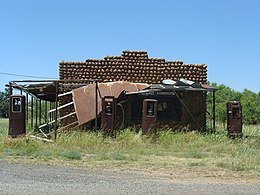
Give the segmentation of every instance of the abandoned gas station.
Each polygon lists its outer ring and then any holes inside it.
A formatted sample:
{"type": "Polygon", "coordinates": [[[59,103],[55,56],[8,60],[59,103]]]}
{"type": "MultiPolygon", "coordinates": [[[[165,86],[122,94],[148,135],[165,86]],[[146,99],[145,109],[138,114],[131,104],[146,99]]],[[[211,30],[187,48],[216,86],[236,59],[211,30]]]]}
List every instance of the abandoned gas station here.
{"type": "Polygon", "coordinates": [[[46,138],[52,137],[56,139],[57,133],[73,128],[80,129],[91,129],[100,130],[107,134],[114,136],[118,130],[131,126],[141,127],[144,134],[151,131],[155,132],[158,127],[166,126],[170,128],[174,131],[187,130],[207,131],[206,122],[207,107],[206,103],[207,93],[212,92],[213,96],[212,114],[211,118],[213,123],[211,131],[215,129],[215,93],[216,89],[207,84],[207,66],[204,64],[185,64],[181,61],[167,61],[161,58],[149,58],[147,52],[143,51],[123,51],[121,56],[108,56],[103,59],[89,59],[84,62],[67,62],[61,61],[59,64],[59,80],[37,80],[11,81],[7,86],[10,90],[10,114],[9,135],[14,136],[25,133],[25,127],[36,128],[41,135],[46,138]],[[19,90],[21,95],[13,95],[12,90],[19,90]]]}

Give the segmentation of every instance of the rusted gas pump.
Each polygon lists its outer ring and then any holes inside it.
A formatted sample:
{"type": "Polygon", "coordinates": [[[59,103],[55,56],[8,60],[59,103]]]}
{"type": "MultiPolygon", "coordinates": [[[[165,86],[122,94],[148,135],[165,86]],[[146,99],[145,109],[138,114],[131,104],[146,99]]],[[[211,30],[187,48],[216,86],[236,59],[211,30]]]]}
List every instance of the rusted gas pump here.
{"type": "Polygon", "coordinates": [[[157,132],[157,100],[153,99],[145,99],[143,102],[142,119],[142,133],[143,135],[148,134],[152,135],[155,139],[157,132]]]}
{"type": "Polygon", "coordinates": [[[231,101],[227,103],[227,124],[228,136],[231,138],[238,138],[243,136],[242,129],[242,106],[240,102],[238,101],[231,101]]]}
{"type": "Polygon", "coordinates": [[[25,101],[25,96],[23,95],[11,95],[9,100],[9,130],[8,135],[10,135],[12,137],[17,137],[22,135],[26,133],[26,120],[25,101]]]}
{"type": "Polygon", "coordinates": [[[105,96],[102,100],[102,105],[101,122],[101,128],[105,135],[111,136],[114,137],[116,136],[115,128],[116,128],[115,120],[116,118],[116,98],[112,96],[105,96]]]}

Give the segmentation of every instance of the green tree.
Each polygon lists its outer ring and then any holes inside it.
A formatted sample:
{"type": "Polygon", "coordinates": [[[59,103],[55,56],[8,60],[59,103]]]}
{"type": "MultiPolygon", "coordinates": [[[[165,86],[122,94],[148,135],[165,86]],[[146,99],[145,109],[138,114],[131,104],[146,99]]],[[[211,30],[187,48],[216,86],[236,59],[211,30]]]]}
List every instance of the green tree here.
{"type": "MultiPolygon", "coordinates": [[[[260,122],[260,91],[259,93],[255,93],[251,91],[246,89],[241,93],[242,92],[237,92],[230,88],[222,84],[220,85],[215,84],[217,83],[208,83],[211,85],[217,88],[216,95],[216,121],[223,123],[227,122],[226,121],[226,106],[227,102],[234,100],[240,101],[242,105],[243,119],[243,123],[248,124],[259,124],[260,122]]],[[[208,110],[211,112],[210,108],[212,104],[212,93],[210,93],[207,100],[208,110]]]]}
{"type": "Polygon", "coordinates": [[[257,94],[249,90],[245,89],[242,94],[241,101],[241,103],[243,107],[243,118],[245,123],[248,124],[256,124],[260,123],[260,93],[257,94]]]}
{"type": "MultiPolygon", "coordinates": [[[[222,123],[225,123],[226,119],[226,103],[232,100],[240,100],[241,96],[241,93],[237,92],[236,92],[230,88],[224,85],[223,84],[218,86],[216,83],[214,83],[210,84],[218,89],[216,92],[216,120],[222,123]]],[[[208,99],[208,106],[211,105],[212,105],[212,94],[209,94],[208,99]]]]}
{"type": "Polygon", "coordinates": [[[8,117],[9,107],[9,98],[8,91],[6,88],[4,92],[0,91],[0,117],[2,118],[6,118],[8,117]]]}

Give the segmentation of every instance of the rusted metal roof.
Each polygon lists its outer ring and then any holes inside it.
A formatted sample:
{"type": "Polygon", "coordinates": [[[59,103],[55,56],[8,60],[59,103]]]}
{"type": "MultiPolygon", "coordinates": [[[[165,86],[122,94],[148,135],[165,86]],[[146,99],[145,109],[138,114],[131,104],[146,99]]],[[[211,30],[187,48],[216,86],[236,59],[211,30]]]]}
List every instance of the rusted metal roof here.
{"type": "Polygon", "coordinates": [[[39,99],[48,101],[52,102],[56,102],[56,97],[59,93],[63,92],[63,88],[70,87],[71,87],[75,88],[84,86],[88,83],[94,82],[94,80],[86,80],[72,79],[69,79],[65,80],[28,80],[14,81],[10,81],[6,86],[6,87],[10,87],[21,90],[22,91],[30,94],[34,96],[39,99]],[[58,89],[56,89],[56,84],[58,87],[58,89]]]}
{"type": "Polygon", "coordinates": [[[161,83],[163,84],[153,84],[148,88],[140,91],[130,92],[126,92],[126,95],[143,94],[148,94],[162,92],[184,91],[216,91],[217,89],[207,84],[199,84],[185,79],[181,79],[177,81],[170,80],[166,80],[161,83]]]}
{"type": "Polygon", "coordinates": [[[217,91],[217,88],[214,87],[207,84],[201,84],[200,86],[204,89],[205,89],[210,92],[215,91],[217,91]]]}
{"type": "Polygon", "coordinates": [[[56,88],[54,83],[42,83],[40,84],[34,84],[20,85],[24,88],[23,89],[27,91],[31,94],[32,94],[38,98],[44,100],[52,102],[55,102],[56,92],[56,88]]]}

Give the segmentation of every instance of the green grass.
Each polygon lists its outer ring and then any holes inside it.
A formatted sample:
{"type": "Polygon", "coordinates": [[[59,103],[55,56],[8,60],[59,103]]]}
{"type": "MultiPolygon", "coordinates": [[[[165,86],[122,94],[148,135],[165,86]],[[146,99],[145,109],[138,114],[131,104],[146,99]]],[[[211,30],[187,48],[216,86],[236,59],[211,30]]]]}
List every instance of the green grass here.
{"type": "Polygon", "coordinates": [[[2,135],[7,134],[8,130],[8,124],[9,120],[4,118],[0,118],[0,136],[4,136],[2,135]]]}
{"type": "Polygon", "coordinates": [[[81,160],[81,153],[79,151],[73,150],[66,150],[68,151],[64,151],[62,154],[62,156],[63,156],[69,159],[74,160],[81,160]]]}
{"type": "Polygon", "coordinates": [[[230,139],[226,136],[226,132],[219,125],[215,134],[202,134],[195,132],[174,132],[169,130],[159,131],[156,143],[154,143],[148,138],[143,136],[139,133],[126,129],[117,134],[116,139],[105,137],[100,133],[76,131],[59,134],[55,143],[48,143],[26,137],[16,139],[12,139],[7,136],[7,120],[0,119],[0,158],[17,158],[22,157],[28,159],[33,159],[39,161],[50,161],[72,163],[77,163],[82,166],[117,166],[125,168],[132,168],[154,170],[166,170],[166,172],[172,172],[179,169],[190,169],[195,172],[199,172],[203,169],[210,171],[222,171],[234,173],[240,173],[243,175],[251,175],[260,178],[260,126],[248,126],[244,127],[244,138],[235,140],[230,139]]]}

